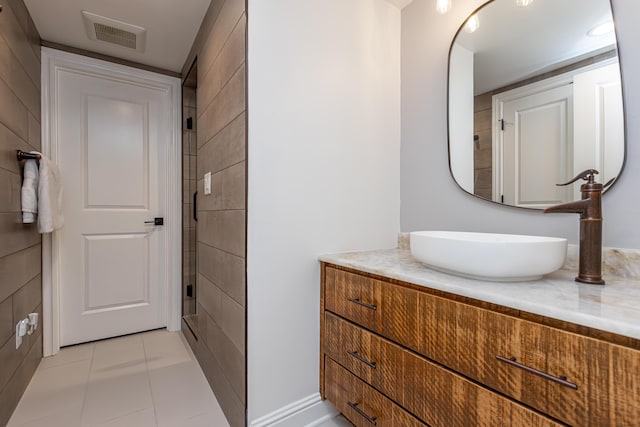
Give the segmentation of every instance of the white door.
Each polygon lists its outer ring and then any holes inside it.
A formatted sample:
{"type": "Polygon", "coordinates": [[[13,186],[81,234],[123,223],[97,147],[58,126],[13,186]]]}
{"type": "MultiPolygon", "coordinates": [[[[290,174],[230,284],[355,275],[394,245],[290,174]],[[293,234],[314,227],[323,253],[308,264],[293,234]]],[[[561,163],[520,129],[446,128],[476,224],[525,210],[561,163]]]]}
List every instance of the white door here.
{"type": "Polygon", "coordinates": [[[166,257],[163,234],[165,227],[144,223],[164,216],[165,194],[161,185],[166,182],[165,167],[170,130],[171,94],[164,89],[135,80],[128,81],[121,76],[111,77],[106,73],[95,73],[62,68],[57,70],[55,86],[57,93],[56,118],[57,160],[63,175],[65,227],[57,233],[60,276],[60,346],[68,345],[167,326],[166,303],[167,281],[160,261],[166,257]]]}
{"type": "Polygon", "coordinates": [[[554,184],[565,182],[572,177],[572,109],[573,105],[571,84],[565,85],[511,100],[502,105],[504,128],[502,132],[502,180],[504,203],[521,207],[542,208],[569,200],[571,193],[566,187],[558,187],[554,184]]]}

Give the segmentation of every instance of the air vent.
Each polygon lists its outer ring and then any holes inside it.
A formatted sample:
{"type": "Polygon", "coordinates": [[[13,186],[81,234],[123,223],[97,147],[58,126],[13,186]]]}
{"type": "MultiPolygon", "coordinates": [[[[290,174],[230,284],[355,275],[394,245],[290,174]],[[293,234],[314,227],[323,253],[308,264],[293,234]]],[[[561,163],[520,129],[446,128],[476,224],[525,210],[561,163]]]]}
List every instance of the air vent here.
{"type": "Polygon", "coordinates": [[[136,43],[137,37],[135,33],[134,33],[117,28],[97,23],[94,23],[94,27],[97,40],[115,44],[132,49],[136,49],[136,43]]]}
{"type": "Polygon", "coordinates": [[[85,27],[88,37],[92,40],[112,44],[142,52],[144,51],[145,47],[146,30],[141,27],[119,21],[106,17],[94,14],[86,11],[82,11],[85,27]]]}

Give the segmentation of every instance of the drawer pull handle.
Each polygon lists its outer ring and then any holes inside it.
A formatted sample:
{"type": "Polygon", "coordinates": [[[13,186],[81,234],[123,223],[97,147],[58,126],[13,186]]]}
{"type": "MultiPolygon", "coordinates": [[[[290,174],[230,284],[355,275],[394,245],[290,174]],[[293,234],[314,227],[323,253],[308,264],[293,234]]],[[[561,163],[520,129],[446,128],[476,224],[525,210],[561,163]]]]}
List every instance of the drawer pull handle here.
{"type": "Polygon", "coordinates": [[[374,425],[377,425],[376,420],[377,422],[377,417],[374,416],[372,417],[367,414],[362,410],[358,407],[358,403],[350,402],[348,402],[349,407],[353,409],[366,420],[370,423],[374,425]]]}
{"type": "Polygon", "coordinates": [[[377,306],[375,305],[366,303],[357,298],[348,298],[348,301],[352,302],[359,305],[367,308],[371,310],[377,310],[377,306]]]}
{"type": "Polygon", "coordinates": [[[348,354],[356,359],[361,362],[374,369],[376,369],[377,365],[376,362],[372,362],[367,360],[356,351],[347,351],[348,354]]]}
{"type": "Polygon", "coordinates": [[[522,364],[516,361],[516,357],[507,358],[500,356],[496,356],[497,359],[501,361],[524,370],[527,372],[537,375],[546,379],[560,384],[567,387],[577,390],[577,385],[568,381],[566,376],[557,377],[522,364]]]}

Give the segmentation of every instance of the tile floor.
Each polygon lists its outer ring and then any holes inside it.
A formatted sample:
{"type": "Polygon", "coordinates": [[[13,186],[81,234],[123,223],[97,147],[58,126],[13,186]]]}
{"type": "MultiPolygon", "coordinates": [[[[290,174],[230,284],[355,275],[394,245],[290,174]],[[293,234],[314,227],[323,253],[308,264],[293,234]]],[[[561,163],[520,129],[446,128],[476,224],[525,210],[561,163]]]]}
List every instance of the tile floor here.
{"type": "Polygon", "coordinates": [[[227,422],[193,354],[181,334],[160,330],[65,348],[56,356],[43,359],[7,427],[90,427],[94,426],[113,427],[228,427],[227,422]]]}
{"type": "Polygon", "coordinates": [[[328,421],[318,426],[319,427],[353,427],[353,425],[345,418],[341,415],[339,415],[339,416],[328,421]]]}
{"type": "MultiPolygon", "coordinates": [[[[229,427],[228,423],[191,350],[181,334],[160,330],[64,348],[55,356],[43,359],[13,415],[7,427],[229,427]]],[[[340,416],[317,427],[347,427],[352,426],[347,420],[340,416]]]]}

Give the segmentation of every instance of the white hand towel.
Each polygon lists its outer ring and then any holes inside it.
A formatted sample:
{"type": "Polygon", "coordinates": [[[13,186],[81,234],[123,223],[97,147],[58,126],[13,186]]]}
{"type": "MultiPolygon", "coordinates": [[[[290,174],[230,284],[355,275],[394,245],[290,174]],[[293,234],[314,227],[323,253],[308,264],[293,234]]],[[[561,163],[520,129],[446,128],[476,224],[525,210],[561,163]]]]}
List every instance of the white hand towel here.
{"type": "Polygon", "coordinates": [[[37,191],[39,182],[39,178],[38,167],[36,161],[30,159],[25,162],[24,166],[21,196],[21,200],[23,223],[34,223],[38,209],[37,191]]]}
{"type": "Polygon", "coordinates": [[[43,155],[41,155],[40,164],[40,177],[38,189],[38,203],[39,207],[38,222],[38,228],[40,233],[48,233],[63,227],[62,203],[62,184],[60,172],[57,166],[43,155]]]}

